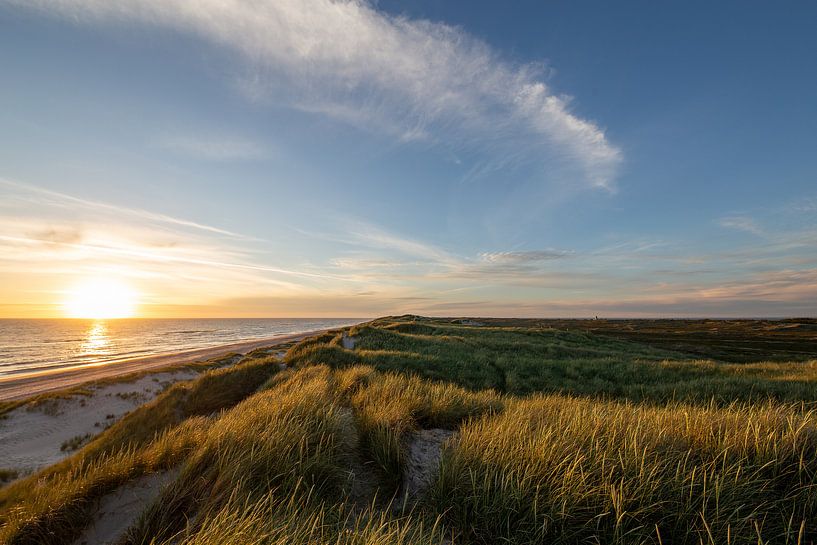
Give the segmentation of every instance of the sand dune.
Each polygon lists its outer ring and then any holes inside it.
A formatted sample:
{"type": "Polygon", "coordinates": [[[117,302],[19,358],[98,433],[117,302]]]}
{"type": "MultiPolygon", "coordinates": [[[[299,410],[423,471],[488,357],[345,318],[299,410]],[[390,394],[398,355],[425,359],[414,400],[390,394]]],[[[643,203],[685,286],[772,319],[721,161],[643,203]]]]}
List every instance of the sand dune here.
{"type": "Polygon", "coordinates": [[[243,354],[262,347],[269,347],[281,358],[286,351],[275,349],[276,345],[310,336],[320,332],[309,332],[143,358],[101,366],[35,373],[0,378],[0,399],[11,400],[64,389],[85,383],[145,371],[151,371],[137,378],[91,385],[89,395],[75,395],[65,398],[49,399],[12,410],[0,422],[0,469],[15,470],[22,476],[57,462],[70,455],[73,449],[62,446],[74,441],[73,447],[78,447],[130,411],[154,398],[170,384],[196,378],[201,371],[194,368],[167,368],[190,362],[211,359],[231,353],[243,354]]]}
{"type": "Polygon", "coordinates": [[[0,422],[0,461],[2,468],[16,471],[22,476],[58,462],[73,453],[73,448],[63,448],[64,444],[74,440],[77,448],[129,412],[157,396],[169,384],[196,378],[200,373],[190,369],[183,369],[170,372],[160,372],[147,374],[134,381],[107,383],[91,389],[91,395],[76,395],[65,399],[59,398],[46,400],[35,405],[20,407],[10,412],[0,422]]]}

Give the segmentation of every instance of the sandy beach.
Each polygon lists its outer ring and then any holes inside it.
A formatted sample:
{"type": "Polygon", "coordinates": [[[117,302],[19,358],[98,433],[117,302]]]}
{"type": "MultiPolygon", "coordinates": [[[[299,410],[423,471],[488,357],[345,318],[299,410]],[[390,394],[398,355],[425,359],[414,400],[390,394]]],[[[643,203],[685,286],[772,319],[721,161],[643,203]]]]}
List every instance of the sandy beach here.
{"type": "Polygon", "coordinates": [[[212,359],[232,353],[243,354],[259,348],[269,347],[274,354],[276,345],[302,339],[323,331],[312,331],[205,348],[157,355],[104,365],[27,374],[23,376],[3,377],[0,381],[0,400],[15,400],[89,383],[89,392],[13,409],[0,420],[0,468],[23,476],[60,461],[127,413],[152,400],[172,384],[197,378],[205,369],[180,367],[180,364],[212,359]],[[126,380],[98,383],[93,382],[119,376],[126,380]],[[131,380],[125,376],[141,373],[131,380]]]}
{"type": "Polygon", "coordinates": [[[0,401],[13,401],[45,393],[57,391],[81,385],[81,384],[144,371],[157,371],[162,368],[211,359],[231,353],[244,354],[258,348],[305,338],[323,332],[319,330],[295,334],[283,335],[243,342],[155,355],[107,363],[56,369],[49,369],[0,377],[0,401]]]}

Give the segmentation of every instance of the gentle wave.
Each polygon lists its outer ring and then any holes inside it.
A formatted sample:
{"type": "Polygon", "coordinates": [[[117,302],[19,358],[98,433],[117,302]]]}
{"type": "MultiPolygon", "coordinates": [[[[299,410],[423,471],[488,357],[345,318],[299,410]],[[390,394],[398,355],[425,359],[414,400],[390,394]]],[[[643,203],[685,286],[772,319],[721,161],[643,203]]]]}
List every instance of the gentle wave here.
{"type": "Polygon", "coordinates": [[[94,320],[0,320],[0,376],[41,369],[51,369],[69,366],[97,364],[138,357],[198,348],[203,348],[282,335],[334,328],[359,323],[362,319],[288,319],[189,319],[183,320],[161,319],[94,320]]]}

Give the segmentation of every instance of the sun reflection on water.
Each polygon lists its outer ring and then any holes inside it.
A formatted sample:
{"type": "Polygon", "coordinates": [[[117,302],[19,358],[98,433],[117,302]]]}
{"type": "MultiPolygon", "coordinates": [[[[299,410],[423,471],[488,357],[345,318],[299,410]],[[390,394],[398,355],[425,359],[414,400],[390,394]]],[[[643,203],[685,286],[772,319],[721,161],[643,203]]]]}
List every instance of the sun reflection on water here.
{"type": "Polygon", "coordinates": [[[110,344],[110,340],[106,323],[103,321],[94,321],[88,331],[87,336],[82,345],[82,352],[87,355],[104,354],[106,349],[110,344]]]}

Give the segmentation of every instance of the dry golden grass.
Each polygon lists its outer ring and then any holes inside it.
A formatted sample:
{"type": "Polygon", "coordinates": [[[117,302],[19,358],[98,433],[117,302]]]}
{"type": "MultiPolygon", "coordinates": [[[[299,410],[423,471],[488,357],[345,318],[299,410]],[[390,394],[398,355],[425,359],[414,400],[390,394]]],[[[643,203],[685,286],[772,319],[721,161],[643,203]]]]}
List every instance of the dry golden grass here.
{"type": "Polygon", "coordinates": [[[355,411],[361,435],[362,445],[395,490],[400,480],[404,461],[402,440],[406,434],[419,428],[440,428],[455,429],[462,422],[471,417],[496,411],[501,407],[501,398],[493,391],[471,392],[451,384],[430,383],[415,377],[376,373],[372,368],[355,367],[337,372],[341,384],[357,381],[364,383],[350,397],[351,404],[355,411]]]}
{"type": "Polygon", "coordinates": [[[68,459],[0,489],[0,543],[59,543],[79,533],[89,520],[91,509],[97,499],[128,481],[144,474],[165,469],[177,464],[191,452],[192,447],[203,441],[209,419],[199,417],[232,406],[252,393],[278,369],[276,364],[260,359],[228,369],[210,371],[191,383],[176,384],[150,403],[129,414],[68,459]]]}
{"type": "Polygon", "coordinates": [[[796,543],[815,538],[817,527],[817,414],[798,405],[767,404],[699,407],[679,404],[655,407],[554,396],[536,396],[530,399],[509,401],[503,413],[466,424],[446,451],[435,495],[437,508],[447,512],[452,524],[482,543],[509,540],[515,543],[578,543],[592,541],[609,543],[796,543]]]}
{"type": "Polygon", "coordinates": [[[437,545],[445,540],[443,529],[431,522],[426,524],[421,519],[410,517],[394,518],[387,513],[372,508],[357,512],[350,510],[347,503],[329,504],[312,501],[308,493],[297,490],[288,497],[273,490],[257,501],[247,501],[234,497],[218,512],[212,516],[193,534],[185,537],[179,541],[179,545],[275,545],[311,545],[322,544],[345,545],[437,545]]]}
{"type": "Polygon", "coordinates": [[[817,396],[814,363],[725,364],[673,358],[668,353],[580,334],[513,328],[485,328],[428,322],[382,322],[355,328],[358,343],[354,351],[343,348],[339,333],[326,334],[293,347],[287,361],[302,367],[279,372],[274,359],[264,359],[210,373],[191,384],[173,388],[105,432],[65,462],[0,490],[0,543],[68,544],[92,518],[93,501],[139,475],[179,466],[179,475],[127,534],[127,543],[145,545],[284,544],[427,544],[450,540],[454,543],[778,544],[807,544],[817,539],[817,415],[811,407],[817,396]],[[427,496],[409,513],[391,511],[388,500],[399,493],[411,434],[427,427],[458,431],[445,445],[440,470],[427,496]],[[527,376],[541,392],[523,396],[531,385],[519,386],[527,376]]]}

